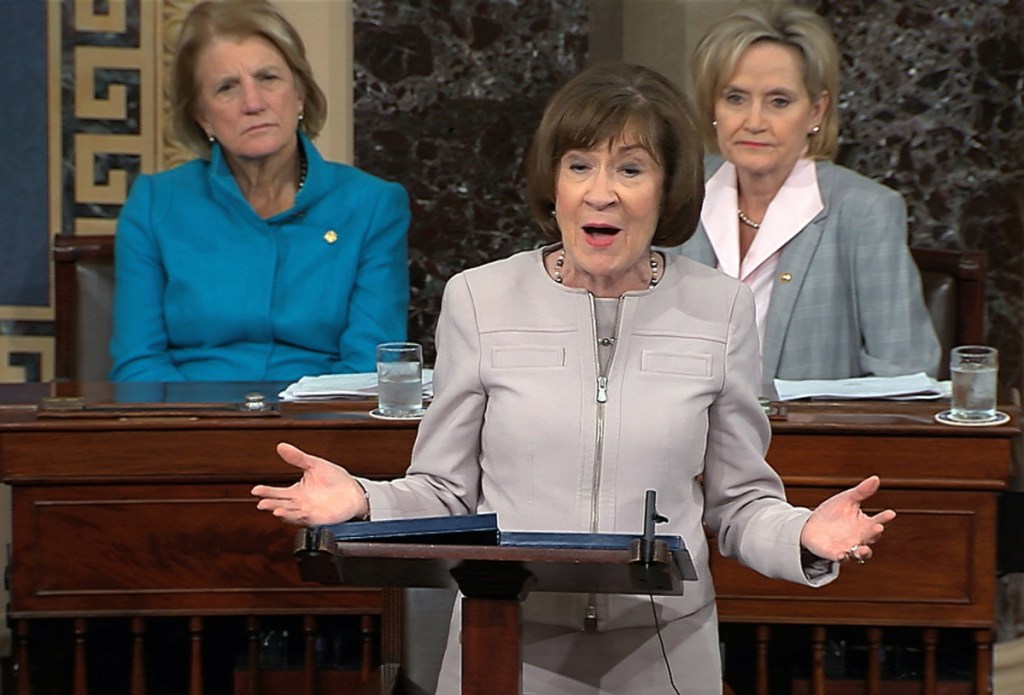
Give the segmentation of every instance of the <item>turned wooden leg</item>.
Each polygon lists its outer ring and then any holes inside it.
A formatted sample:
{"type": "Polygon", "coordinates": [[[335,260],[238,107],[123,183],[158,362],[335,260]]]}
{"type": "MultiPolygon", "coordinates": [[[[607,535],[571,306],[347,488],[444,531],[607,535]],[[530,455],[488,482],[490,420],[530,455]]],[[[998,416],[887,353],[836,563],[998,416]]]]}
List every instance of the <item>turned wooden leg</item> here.
{"type": "Polygon", "coordinates": [[[30,665],[28,643],[30,625],[28,620],[20,619],[15,622],[15,642],[14,646],[16,677],[15,695],[31,695],[30,665]]]}
{"type": "Polygon", "coordinates": [[[190,661],[189,695],[202,695],[203,688],[202,679],[203,666],[202,659],[202,638],[203,622],[201,617],[195,616],[189,617],[189,630],[191,650],[190,661]]]}
{"type": "Polygon", "coordinates": [[[757,626],[755,635],[756,643],[756,695],[769,695],[769,672],[768,661],[771,633],[771,629],[769,625],[762,624],[757,626]]]}
{"type": "Polygon", "coordinates": [[[74,621],[73,673],[72,680],[72,691],[74,695],[87,695],[88,691],[86,659],[86,642],[88,631],[88,625],[86,619],[77,617],[74,621]]]}
{"type": "Polygon", "coordinates": [[[923,662],[922,675],[922,691],[923,695],[936,695],[937,689],[937,673],[936,650],[939,637],[937,629],[930,628],[922,631],[923,662]]]}
{"type": "Polygon", "coordinates": [[[992,653],[993,634],[992,630],[978,630],[973,633],[976,647],[975,684],[974,691],[976,695],[990,695],[992,688],[993,651],[992,653]]]}
{"type": "Polygon", "coordinates": [[[317,691],[317,673],[316,654],[317,620],[315,616],[305,615],[303,621],[304,645],[304,695],[315,695],[317,691]]]}
{"type": "Polygon", "coordinates": [[[146,627],[145,618],[135,617],[130,622],[132,637],[131,680],[131,695],[146,695],[145,649],[144,644],[146,627]]]}
{"type": "Polygon", "coordinates": [[[812,695],[825,695],[826,691],[825,668],[824,670],[825,654],[826,628],[822,626],[816,626],[812,628],[812,654],[811,691],[812,695]]]}
{"type": "Polygon", "coordinates": [[[867,628],[866,635],[868,648],[867,661],[867,672],[866,693],[869,695],[882,695],[881,690],[881,674],[882,640],[883,632],[881,628],[875,627],[867,628]]]}

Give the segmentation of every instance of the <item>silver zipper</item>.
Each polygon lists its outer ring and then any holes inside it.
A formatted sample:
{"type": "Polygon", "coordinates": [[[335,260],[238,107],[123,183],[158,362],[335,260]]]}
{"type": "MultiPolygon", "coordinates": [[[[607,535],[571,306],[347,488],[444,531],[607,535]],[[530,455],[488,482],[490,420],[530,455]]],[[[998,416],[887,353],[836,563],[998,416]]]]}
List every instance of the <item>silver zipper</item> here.
{"type": "MultiPolygon", "coordinates": [[[[598,501],[601,482],[601,463],[603,456],[605,405],[608,399],[608,381],[607,374],[610,370],[615,357],[618,341],[612,342],[611,351],[605,370],[601,369],[600,357],[597,340],[596,305],[595,297],[592,293],[588,293],[590,305],[595,367],[597,374],[597,389],[596,393],[597,417],[593,481],[591,495],[591,533],[597,533],[599,529],[598,501]]],[[[597,630],[596,594],[589,595],[584,624],[586,630],[597,630]]],[[[620,336],[623,297],[617,300],[615,335],[620,336]]]]}

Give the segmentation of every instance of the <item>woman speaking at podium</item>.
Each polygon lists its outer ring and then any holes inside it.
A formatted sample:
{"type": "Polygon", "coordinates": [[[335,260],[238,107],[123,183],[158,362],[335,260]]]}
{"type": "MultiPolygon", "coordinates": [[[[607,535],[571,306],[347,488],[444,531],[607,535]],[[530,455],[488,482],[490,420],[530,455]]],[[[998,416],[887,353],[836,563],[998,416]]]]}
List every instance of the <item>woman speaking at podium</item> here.
{"type": "MultiPolygon", "coordinates": [[[[526,195],[533,216],[552,244],[460,273],[448,281],[438,325],[433,401],[422,420],[407,476],[391,482],[357,480],[334,463],[281,443],[279,455],[303,474],[291,487],[255,486],[258,506],[291,523],[314,526],[361,518],[384,519],[496,512],[502,530],[636,533],[643,518],[645,489],[657,490],[659,511],[670,519],[658,531],[683,537],[700,577],[682,596],[655,597],[667,659],[665,664],[648,597],[532,593],[523,604],[523,689],[530,693],[667,693],[677,680],[687,693],[720,693],[721,669],[713,584],[709,572],[705,525],[716,536],[722,552],[769,576],[817,587],[832,580],[845,560],[865,561],[893,511],[866,516],[859,506],[879,488],[875,477],[833,497],[813,511],[788,505],[780,479],[764,459],[771,432],[759,402],[759,363],[753,299],[746,285],[711,268],[654,247],[678,245],[693,233],[703,197],[702,147],[690,104],[666,78],[646,68],[615,63],[593,66],[570,81],[549,101],[526,158],[526,195]]],[[[456,607],[437,692],[459,692],[459,611],[456,607]]]]}

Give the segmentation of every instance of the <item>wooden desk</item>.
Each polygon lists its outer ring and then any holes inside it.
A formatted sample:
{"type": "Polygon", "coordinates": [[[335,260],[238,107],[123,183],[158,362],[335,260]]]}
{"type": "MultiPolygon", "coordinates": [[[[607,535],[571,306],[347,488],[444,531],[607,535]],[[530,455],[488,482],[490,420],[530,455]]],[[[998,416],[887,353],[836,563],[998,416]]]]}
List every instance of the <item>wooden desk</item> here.
{"type": "MultiPolygon", "coordinates": [[[[789,403],[787,419],[773,422],[773,437],[767,458],[786,482],[787,496],[795,504],[813,507],[828,496],[876,473],[882,478],[883,487],[871,501],[869,510],[896,509],[898,516],[875,549],[874,557],[864,565],[846,565],[836,583],[816,590],[767,579],[713,552],[712,569],[718,595],[718,609],[722,622],[769,624],[854,625],[870,626],[868,640],[880,640],[880,626],[949,627],[973,628],[976,646],[974,693],[989,693],[995,620],[997,496],[1007,485],[1012,441],[1020,432],[1016,415],[1005,427],[954,427],[934,423],[933,415],[941,409],[939,403],[789,403]]],[[[935,674],[934,630],[926,630],[922,693],[937,693],[935,674]]],[[[824,629],[815,638],[811,693],[826,693],[823,668],[824,629]]],[[[869,664],[868,692],[879,692],[879,663],[869,664]]],[[[759,672],[767,671],[766,654],[760,654],[759,672]]]]}
{"type": "MultiPolygon", "coordinates": [[[[90,402],[169,399],[173,402],[239,402],[255,387],[272,396],[281,385],[182,385],[138,390],[106,384],[16,385],[0,385],[0,460],[4,482],[12,486],[13,539],[10,616],[21,633],[32,618],[67,617],[355,612],[390,614],[380,593],[303,584],[294,565],[294,531],[256,508],[248,490],[257,482],[288,484],[296,477],[274,454],[275,443],[285,440],[343,463],[359,474],[384,479],[401,475],[408,463],[416,427],[370,419],[365,404],[283,405],[280,415],[261,417],[218,416],[214,414],[135,417],[37,417],[36,405],[45,396],[83,396],[90,402]]],[[[978,636],[977,692],[986,692],[995,612],[996,500],[1008,477],[1012,439],[1019,435],[1016,413],[1009,425],[990,428],[956,428],[933,423],[936,403],[871,403],[863,404],[790,404],[788,420],[774,422],[769,461],[781,472],[793,502],[809,506],[875,472],[885,481],[876,505],[894,507],[900,515],[867,565],[847,567],[838,583],[816,591],[764,579],[726,560],[712,562],[723,622],[971,627],[978,636]]],[[[398,658],[399,623],[383,621],[384,659],[398,658]]]]}
{"type": "MultiPolygon", "coordinates": [[[[220,415],[196,406],[196,414],[39,417],[35,407],[44,397],[84,396],[91,403],[111,403],[128,409],[127,401],[153,402],[165,396],[173,403],[200,404],[210,399],[238,405],[246,393],[259,388],[270,397],[284,386],[253,384],[116,386],[108,384],[0,385],[0,464],[4,482],[12,487],[12,552],[9,572],[10,599],[8,613],[15,631],[17,659],[27,660],[25,637],[32,619],[103,616],[387,615],[379,635],[372,626],[373,642],[380,641],[380,661],[399,661],[401,610],[386,611],[385,601],[400,600],[400,593],[327,587],[301,581],[293,552],[296,529],[257,509],[249,491],[255,483],[289,484],[297,478],[277,456],[273,447],[282,440],[334,458],[373,479],[401,476],[408,464],[416,429],[367,417],[365,404],[332,404],[332,413],[317,407],[285,406],[279,416],[243,416],[233,412],[220,415]]],[[[366,642],[362,678],[366,677],[379,645],[366,642]]],[[[19,692],[28,693],[28,678],[19,679],[19,692]]],[[[199,670],[190,678],[198,693],[199,670]]],[[[76,685],[84,684],[84,675],[76,677],[76,685]]]]}

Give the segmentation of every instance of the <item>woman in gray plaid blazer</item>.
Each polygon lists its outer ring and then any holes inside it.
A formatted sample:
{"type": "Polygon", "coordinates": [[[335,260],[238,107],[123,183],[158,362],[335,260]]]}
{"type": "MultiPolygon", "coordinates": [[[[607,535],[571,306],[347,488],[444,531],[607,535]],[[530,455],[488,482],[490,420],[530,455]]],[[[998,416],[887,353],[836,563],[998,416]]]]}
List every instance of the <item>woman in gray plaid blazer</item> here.
{"type": "Polygon", "coordinates": [[[906,206],[899,193],[831,162],[838,149],[838,49],[824,19],[806,9],[790,6],[768,10],[744,7],[713,27],[698,45],[692,66],[702,135],[710,152],[705,169],[707,192],[697,233],[677,251],[743,280],[754,290],[762,352],[763,391],[770,395],[772,379],[824,379],[934,372],[939,362],[939,343],[923,300],[919,273],[907,246],[906,206]]]}

